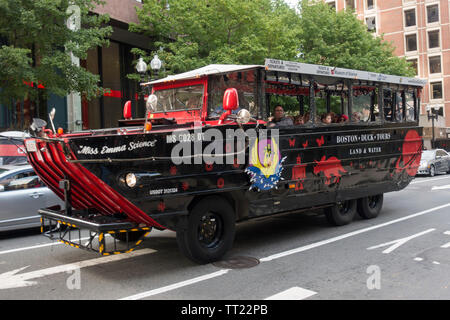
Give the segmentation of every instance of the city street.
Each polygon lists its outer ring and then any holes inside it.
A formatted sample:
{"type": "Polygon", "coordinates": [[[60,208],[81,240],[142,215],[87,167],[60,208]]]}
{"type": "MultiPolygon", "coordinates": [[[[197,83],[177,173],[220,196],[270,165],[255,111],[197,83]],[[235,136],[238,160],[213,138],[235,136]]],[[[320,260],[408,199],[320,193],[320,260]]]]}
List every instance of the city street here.
{"type": "Polygon", "coordinates": [[[152,230],[139,249],[131,253],[106,257],[50,241],[34,231],[2,235],[0,239],[0,299],[161,299],[216,300],[313,299],[318,300],[341,299],[450,299],[450,218],[450,174],[433,177],[418,177],[405,190],[385,195],[383,210],[378,218],[371,220],[357,219],[349,225],[341,227],[330,227],[320,211],[280,215],[246,222],[239,224],[233,249],[227,254],[226,259],[243,257],[259,259],[259,264],[253,267],[229,269],[219,264],[196,265],[184,257],[178,250],[174,232],[152,230]]]}

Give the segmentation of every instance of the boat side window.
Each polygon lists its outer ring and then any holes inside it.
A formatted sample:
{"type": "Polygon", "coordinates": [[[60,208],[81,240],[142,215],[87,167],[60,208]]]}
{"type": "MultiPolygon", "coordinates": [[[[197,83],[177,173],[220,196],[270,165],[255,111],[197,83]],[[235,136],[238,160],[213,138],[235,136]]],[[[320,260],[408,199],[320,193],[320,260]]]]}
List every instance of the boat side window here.
{"type": "Polygon", "coordinates": [[[393,95],[394,95],[393,91],[390,89],[383,89],[383,98],[384,114],[384,118],[385,120],[390,122],[394,121],[393,113],[394,107],[394,99],[393,95]]]}
{"type": "Polygon", "coordinates": [[[416,121],[416,114],[417,104],[414,91],[405,91],[405,105],[406,121],[416,121]]]}
{"type": "Polygon", "coordinates": [[[377,100],[377,87],[370,85],[364,84],[362,85],[353,86],[352,107],[352,118],[353,122],[361,122],[365,123],[377,121],[379,118],[379,112],[377,100]]]}
{"type": "Polygon", "coordinates": [[[403,113],[404,109],[404,103],[401,91],[396,91],[395,94],[395,121],[398,122],[403,122],[404,118],[405,118],[403,113]]]}
{"type": "Polygon", "coordinates": [[[238,91],[239,103],[239,108],[231,113],[235,114],[242,109],[247,109],[254,118],[258,118],[258,109],[259,111],[257,96],[256,70],[248,70],[250,71],[235,72],[219,75],[210,76],[208,84],[208,118],[214,119],[220,117],[223,112],[223,97],[226,89],[230,88],[234,88],[238,91]]]}
{"type": "Polygon", "coordinates": [[[320,77],[319,81],[316,81],[314,86],[315,90],[314,101],[315,99],[316,115],[316,124],[323,125],[327,125],[346,122],[346,117],[348,120],[347,110],[348,98],[347,100],[348,87],[341,81],[331,78],[320,77]]]}

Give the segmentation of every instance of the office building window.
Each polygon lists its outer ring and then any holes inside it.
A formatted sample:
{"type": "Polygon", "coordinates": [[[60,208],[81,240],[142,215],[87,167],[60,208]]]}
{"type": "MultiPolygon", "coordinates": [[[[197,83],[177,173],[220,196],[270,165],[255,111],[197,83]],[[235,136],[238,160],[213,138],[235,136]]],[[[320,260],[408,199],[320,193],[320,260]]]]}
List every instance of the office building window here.
{"type": "Polygon", "coordinates": [[[443,98],[442,83],[441,81],[437,82],[434,82],[430,83],[431,91],[431,99],[435,100],[436,99],[441,99],[443,98]]]}
{"type": "Polygon", "coordinates": [[[374,16],[372,17],[366,17],[366,22],[367,28],[369,32],[376,32],[376,17],[374,16]]]}
{"type": "Polygon", "coordinates": [[[346,0],[346,8],[349,9],[349,8],[353,10],[355,9],[355,1],[353,0],[346,0]]]}
{"type": "Polygon", "coordinates": [[[429,62],[430,74],[435,73],[441,73],[441,56],[432,56],[434,57],[429,57],[429,62]]]}
{"type": "Polygon", "coordinates": [[[438,22],[439,20],[439,6],[440,5],[437,4],[433,5],[427,6],[427,23],[429,23],[438,22]]]}
{"type": "Polygon", "coordinates": [[[416,58],[412,59],[408,59],[407,62],[409,62],[412,67],[416,70],[416,75],[419,75],[418,70],[418,59],[416,58]]]}
{"type": "Polygon", "coordinates": [[[369,10],[373,10],[374,8],[374,0],[366,0],[366,9],[369,10]]]}
{"type": "Polygon", "coordinates": [[[440,46],[440,34],[439,30],[435,30],[433,31],[429,31],[428,34],[428,44],[430,49],[432,48],[436,48],[440,46]]]}
{"type": "Polygon", "coordinates": [[[416,51],[417,49],[417,43],[416,34],[405,35],[406,45],[406,51],[416,51]]]}
{"type": "Polygon", "coordinates": [[[334,9],[336,9],[336,2],[334,1],[327,1],[327,4],[334,9]]]}
{"type": "Polygon", "coordinates": [[[416,25],[416,16],[415,9],[404,10],[405,20],[405,27],[411,27],[416,25]]]}

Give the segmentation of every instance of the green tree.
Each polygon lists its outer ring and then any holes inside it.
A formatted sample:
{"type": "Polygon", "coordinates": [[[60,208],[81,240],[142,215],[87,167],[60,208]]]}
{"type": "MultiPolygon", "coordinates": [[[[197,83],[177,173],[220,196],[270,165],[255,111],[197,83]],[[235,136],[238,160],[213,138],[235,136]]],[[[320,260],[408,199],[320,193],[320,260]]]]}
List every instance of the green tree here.
{"type": "MultiPolygon", "coordinates": [[[[281,0],[181,0],[173,1],[147,0],[137,12],[140,24],[130,24],[130,31],[144,33],[152,38],[154,49],[165,64],[165,72],[170,73],[179,73],[213,63],[244,64],[264,64],[264,58],[271,57],[282,59],[292,59],[298,51],[298,29],[299,16],[281,0]]],[[[135,54],[145,56],[145,52],[134,49],[135,54]]],[[[145,58],[147,62],[151,59],[151,55],[145,58]]]]}
{"type": "Polygon", "coordinates": [[[300,31],[297,39],[302,53],[301,62],[325,65],[387,74],[407,76],[415,76],[415,71],[405,58],[399,58],[393,54],[395,49],[391,43],[386,41],[382,37],[375,37],[373,33],[368,32],[366,27],[361,20],[357,19],[356,15],[351,10],[337,12],[327,4],[316,0],[303,0],[299,6],[301,12],[300,31]]]}
{"type": "Polygon", "coordinates": [[[87,58],[87,51],[91,48],[108,44],[107,37],[112,33],[112,28],[103,26],[110,18],[106,15],[93,15],[89,13],[95,6],[101,4],[101,0],[0,0],[0,43],[7,43],[0,47],[0,98],[3,103],[10,105],[15,100],[21,100],[25,98],[36,99],[37,93],[36,84],[40,84],[46,88],[45,92],[63,96],[71,92],[78,92],[90,99],[103,91],[98,85],[99,77],[72,63],[69,51],[81,59],[87,58]],[[80,11],[80,22],[82,27],[78,30],[72,31],[67,27],[66,22],[72,13],[67,10],[71,6],[76,6],[80,11]]]}

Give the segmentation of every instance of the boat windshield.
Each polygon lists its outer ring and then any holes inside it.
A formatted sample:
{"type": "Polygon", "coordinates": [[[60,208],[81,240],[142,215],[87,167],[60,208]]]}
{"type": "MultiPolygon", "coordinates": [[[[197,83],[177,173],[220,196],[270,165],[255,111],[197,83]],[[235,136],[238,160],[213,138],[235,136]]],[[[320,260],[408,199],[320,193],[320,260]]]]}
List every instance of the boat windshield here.
{"type": "Polygon", "coordinates": [[[156,110],[153,112],[170,112],[186,110],[196,110],[202,108],[203,102],[204,87],[201,83],[200,85],[194,85],[186,86],[175,88],[160,90],[154,92],[158,99],[156,110]]]}

